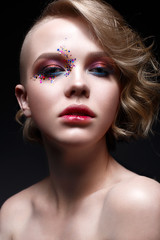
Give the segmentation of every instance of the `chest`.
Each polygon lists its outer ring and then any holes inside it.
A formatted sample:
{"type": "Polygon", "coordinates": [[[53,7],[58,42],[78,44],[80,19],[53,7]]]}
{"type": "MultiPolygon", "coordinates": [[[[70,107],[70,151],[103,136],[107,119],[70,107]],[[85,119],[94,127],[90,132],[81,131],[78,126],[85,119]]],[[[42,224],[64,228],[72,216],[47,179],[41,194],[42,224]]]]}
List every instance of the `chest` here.
{"type": "MultiPolygon", "coordinates": [[[[34,211],[23,227],[18,233],[14,240],[58,240],[108,240],[112,239],[110,233],[109,229],[103,228],[104,222],[104,218],[103,218],[105,210],[104,208],[105,204],[105,193],[97,195],[94,195],[82,203],[82,205],[76,210],[71,208],[68,212],[68,214],[58,213],[54,211],[51,207],[44,211],[34,211]],[[102,232],[105,231],[105,234],[102,232]]],[[[110,222],[110,211],[109,214],[107,213],[108,222],[110,222]]]]}
{"type": "Polygon", "coordinates": [[[67,216],[60,217],[51,213],[46,215],[37,214],[32,216],[19,234],[15,240],[52,240],[102,240],[100,231],[101,227],[101,218],[103,210],[102,205],[101,206],[97,204],[97,205],[83,207],[80,212],[67,217],[67,216]]]}

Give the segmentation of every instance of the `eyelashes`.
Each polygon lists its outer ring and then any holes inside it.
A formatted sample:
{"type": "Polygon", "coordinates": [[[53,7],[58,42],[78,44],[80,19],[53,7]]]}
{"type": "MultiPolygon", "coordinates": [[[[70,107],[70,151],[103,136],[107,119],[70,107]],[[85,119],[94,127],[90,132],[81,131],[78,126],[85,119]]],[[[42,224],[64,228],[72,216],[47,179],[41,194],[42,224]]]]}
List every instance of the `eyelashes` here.
{"type": "Polygon", "coordinates": [[[65,71],[63,68],[54,66],[50,66],[43,68],[43,70],[39,73],[41,74],[46,78],[54,78],[64,73],[65,71]]]}
{"type": "Polygon", "coordinates": [[[42,81],[48,79],[46,80],[51,80],[52,83],[53,81],[56,77],[57,77],[62,74],[64,74],[65,70],[61,67],[52,65],[48,66],[47,66],[43,68],[43,69],[38,72],[38,74],[34,75],[34,79],[37,80],[35,79],[40,79],[40,83],[42,83],[42,81]]]}
{"type": "Polygon", "coordinates": [[[97,77],[109,77],[109,75],[114,74],[114,69],[112,68],[108,68],[110,67],[106,68],[108,67],[96,67],[91,69],[90,68],[89,73],[97,77]]]}
{"type": "MultiPolygon", "coordinates": [[[[48,65],[44,67],[38,73],[33,76],[34,80],[39,79],[41,84],[43,80],[49,80],[52,82],[53,82],[55,78],[60,76],[63,75],[67,77],[70,73],[71,69],[69,69],[66,65],[64,68],[60,66],[56,65],[48,65]]],[[[114,74],[115,71],[114,70],[113,66],[110,65],[98,64],[99,65],[95,64],[97,65],[93,65],[86,71],[90,74],[91,74],[96,77],[102,78],[109,77],[109,76],[114,74]]]]}

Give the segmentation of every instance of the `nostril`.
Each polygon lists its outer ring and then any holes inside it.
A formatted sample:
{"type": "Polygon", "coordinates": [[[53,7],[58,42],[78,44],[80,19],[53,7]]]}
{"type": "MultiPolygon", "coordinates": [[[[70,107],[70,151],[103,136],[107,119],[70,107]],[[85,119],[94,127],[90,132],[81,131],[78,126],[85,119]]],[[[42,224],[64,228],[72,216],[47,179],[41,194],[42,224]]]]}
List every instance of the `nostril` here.
{"type": "Polygon", "coordinates": [[[70,93],[70,95],[75,95],[76,91],[74,90],[73,89],[70,93]]]}
{"type": "Polygon", "coordinates": [[[82,93],[82,95],[86,96],[88,99],[89,95],[89,91],[83,90],[82,93]]]}
{"type": "Polygon", "coordinates": [[[65,90],[65,95],[68,97],[84,97],[88,98],[90,94],[90,92],[89,88],[86,84],[82,83],[84,84],[81,83],[80,85],[79,81],[77,84],[73,84],[72,86],[72,84],[68,85],[66,89],[65,90]]]}
{"type": "Polygon", "coordinates": [[[70,93],[70,96],[84,96],[88,98],[89,96],[89,90],[85,88],[86,89],[78,88],[74,88],[76,89],[72,89],[70,93]]]}

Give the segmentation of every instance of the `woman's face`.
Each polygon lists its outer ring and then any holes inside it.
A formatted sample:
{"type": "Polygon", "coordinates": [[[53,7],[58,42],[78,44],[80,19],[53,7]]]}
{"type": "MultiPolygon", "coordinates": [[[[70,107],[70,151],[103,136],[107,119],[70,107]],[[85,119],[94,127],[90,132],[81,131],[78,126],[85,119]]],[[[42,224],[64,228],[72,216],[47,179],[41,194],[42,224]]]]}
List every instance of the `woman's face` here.
{"type": "Polygon", "coordinates": [[[20,104],[27,116],[31,116],[34,120],[41,131],[44,138],[49,139],[55,143],[65,145],[85,145],[95,143],[104,137],[114,120],[119,103],[120,91],[120,85],[118,81],[112,61],[103,51],[82,21],[70,18],[57,18],[45,21],[36,28],[25,41],[22,54],[26,71],[25,89],[19,85],[16,88],[16,93],[19,100],[20,104]]]}

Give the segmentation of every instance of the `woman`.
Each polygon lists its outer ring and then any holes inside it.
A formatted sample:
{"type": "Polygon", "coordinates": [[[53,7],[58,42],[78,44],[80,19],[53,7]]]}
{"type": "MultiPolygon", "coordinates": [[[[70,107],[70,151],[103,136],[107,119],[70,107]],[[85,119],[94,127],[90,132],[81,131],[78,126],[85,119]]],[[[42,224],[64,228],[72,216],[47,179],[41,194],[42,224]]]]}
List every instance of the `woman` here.
{"type": "Polygon", "coordinates": [[[147,136],[158,111],[159,95],[160,88],[156,80],[158,72],[158,65],[151,52],[151,47],[146,47],[140,37],[128,26],[120,15],[109,5],[97,0],[59,0],[49,4],[27,35],[23,43],[20,59],[21,84],[16,86],[15,93],[21,109],[17,115],[18,121],[23,114],[26,118],[24,125],[24,136],[31,141],[39,141],[44,147],[47,154],[50,173],[49,177],[12,197],[6,201],[1,210],[0,237],[4,240],[58,240],[62,239],[91,240],[160,240],[160,187],[158,182],[129,171],[120,165],[111,157],[110,152],[116,139],[143,136],[147,136]]]}

